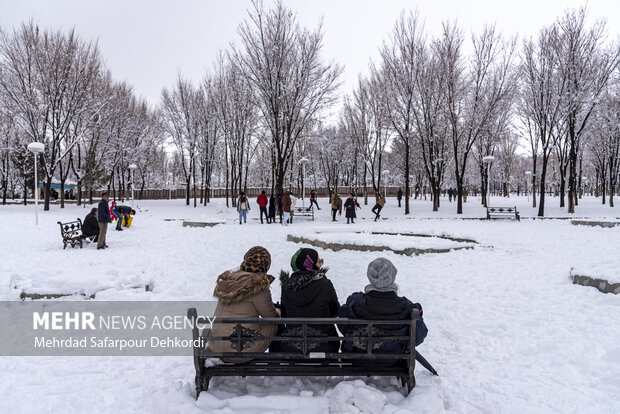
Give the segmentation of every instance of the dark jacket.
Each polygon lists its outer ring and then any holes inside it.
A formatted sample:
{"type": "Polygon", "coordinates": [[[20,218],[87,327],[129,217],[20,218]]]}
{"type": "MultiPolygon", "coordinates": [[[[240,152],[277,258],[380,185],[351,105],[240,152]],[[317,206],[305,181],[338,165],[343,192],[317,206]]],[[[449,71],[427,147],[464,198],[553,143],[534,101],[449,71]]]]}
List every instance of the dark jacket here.
{"type": "Polygon", "coordinates": [[[276,200],[274,196],[271,196],[269,199],[269,216],[271,217],[275,217],[276,207],[276,200]]]}
{"type": "Polygon", "coordinates": [[[136,213],[135,212],[130,206],[118,205],[116,207],[117,212],[122,215],[129,215],[129,214],[133,215],[136,213]]]}
{"type": "Polygon", "coordinates": [[[87,237],[94,236],[99,234],[99,226],[97,216],[93,213],[89,213],[85,218],[82,227],[82,234],[87,237]]]}
{"type": "Polygon", "coordinates": [[[99,203],[98,206],[98,212],[97,221],[100,223],[110,223],[111,219],[110,212],[108,204],[108,202],[102,199],[99,203]]]}
{"type": "MultiPolygon", "coordinates": [[[[292,274],[282,271],[280,275],[280,280],[282,288],[281,299],[281,307],[282,317],[337,317],[339,305],[338,298],[332,283],[325,275],[327,267],[316,271],[299,271],[292,274]]],[[[310,343],[308,351],[313,352],[338,352],[340,345],[340,341],[334,342],[310,343]]],[[[339,336],[334,325],[311,325],[307,331],[313,335],[320,336],[339,336]]],[[[301,336],[301,326],[288,324],[283,330],[280,336],[301,336]]],[[[281,342],[281,349],[285,352],[296,352],[301,351],[301,342],[281,342]]]]}
{"type": "MultiPolygon", "coordinates": [[[[418,303],[413,303],[405,297],[400,297],[394,292],[369,291],[368,293],[358,292],[353,294],[347,299],[346,303],[339,308],[339,317],[346,318],[355,318],[369,320],[410,320],[412,309],[420,309],[420,318],[416,323],[416,347],[424,341],[428,331],[422,317],[422,306],[418,303]]],[[[406,350],[408,341],[388,341],[372,351],[378,353],[401,353],[406,350]]],[[[381,333],[396,336],[409,336],[409,325],[376,325],[381,333]]],[[[342,352],[367,352],[362,343],[353,345],[353,342],[343,341],[342,352]]],[[[344,336],[360,329],[361,325],[340,325],[339,327],[344,336]]],[[[378,360],[376,364],[393,365],[397,360],[378,360]]]]}
{"type": "Polygon", "coordinates": [[[355,199],[351,198],[347,198],[347,199],[344,204],[344,206],[346,214],[346,218],[356,218],[356,208],[360,206],[359,205],[355,199]]]}

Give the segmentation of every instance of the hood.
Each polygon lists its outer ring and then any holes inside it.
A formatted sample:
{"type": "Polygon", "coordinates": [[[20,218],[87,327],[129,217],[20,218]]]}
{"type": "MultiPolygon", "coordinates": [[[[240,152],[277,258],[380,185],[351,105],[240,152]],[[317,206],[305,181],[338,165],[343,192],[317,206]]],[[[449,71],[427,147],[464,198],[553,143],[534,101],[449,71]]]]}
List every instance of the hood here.
{"type": "Polygon", "coordinates": [[[287,271],[282,271],[280,275],[280,280],[282,287],[282,299],[284,303],[284,296],[292,304],[302,307],[307,306],[314,301],[323,291],[323,287],[326,280],[325,275],[327,268],[323,268],[317,271],[302,271],[294,272],[291,276],[287,271]]]}
{"type": "Polygon", "coordinates": [[[273,277],[264,273],[254,273],[243,271],[226,271],[218,277],[213,295],[220,301],[225,304],[239,303],[263,290],[268,289],[271,283],[274,279],[273,277]]]}
{"type": "Polygon", "coordinates": [[[295,272],[291,275],[289,272],[282,270],[280,274],[280,282],[283,289],[291,290],[296,291],[300,290],[306,287],[316,278],[318,279],[326,274],[329,269],[326,267],[313,271],[309,271],[305,270],[295,272]]]}

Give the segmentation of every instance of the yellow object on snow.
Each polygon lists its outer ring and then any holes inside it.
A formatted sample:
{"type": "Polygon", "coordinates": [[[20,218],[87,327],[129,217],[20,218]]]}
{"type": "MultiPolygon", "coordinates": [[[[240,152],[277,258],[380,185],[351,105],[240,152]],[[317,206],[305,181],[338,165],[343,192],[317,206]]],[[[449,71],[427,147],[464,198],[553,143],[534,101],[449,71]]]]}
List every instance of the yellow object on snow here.
{"type": "Polygon", "coordinates": [[[122,226],[125,227],[130,227],[132,223],[133,219],[133,217],[128,215],[126,215],[122,223],[122,226]]]}

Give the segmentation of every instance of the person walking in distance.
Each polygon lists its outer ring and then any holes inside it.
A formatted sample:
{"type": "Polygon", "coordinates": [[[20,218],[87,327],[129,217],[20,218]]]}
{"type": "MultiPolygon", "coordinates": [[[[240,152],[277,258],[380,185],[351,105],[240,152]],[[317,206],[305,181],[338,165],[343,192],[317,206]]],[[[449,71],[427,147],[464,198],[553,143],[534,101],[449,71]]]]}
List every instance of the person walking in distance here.
{"type": "Polygon", "coordinates": [[[102,195],[101,201],[99,202],[97,212],[97,219],[99,226],[99,232],[97,248],[98,250],[108,247],[106,243],[106,237],[108,225],[111,221],[110,211],[108,203],[109,199],[108,193],[104,192],[102,195]]]}
{"type": "Polygon", "coordinates": [[[272,194],[269,199],[269,208],[268,212],[269,212],[267,223],[275,223],[276,211],[276,199],[274,195],[272,194]]]}
{"type": "Polygon", "coordinates": [[[290,214],[289,223],[293,223],[294,214],[297,200],[297,198],[295,197],[293,192],[290,192],[291,205],[290,214]]]}
{"type": "Polygon", "coordinates": [[[283,224],[283,201],[284,195],[281,193],[280,192],[277,196],[276,201],[276,205],[279,218],[280,224],[283,224]]]}
{"type": "Polygon", "coordinates": [[[239,214],[239,224],[241,225],[243,219],[243,223],[247,223],[247,211],[250,210],[250,204],[245,192],[242,192],[237,200],[237,210],[239,214]]]}
{"type": "Polygon", "coordinates": [[[260,220],[262,225],[263,223],[263,213],[268,224],[269,222],[269,217],[267,211],[268,200],[265,191],[263,190],[257,199],[257,204],[259,205],[260,211],[260,220]]]}
{"type": "Polygon", "coordinates": [[[360,208],[361,210],[361,207],[354,197],[355,197],[354,193],[349,194],[351,195],[347,199],[344,204],[345,212],[346,212],[347,224],[352,223],[354,223],[354,219],[356,218],[356,208],[360,208]]]}
{"type": "Polygon", "coordinates": [[[332,221],[337,221],[336,218],[336,213],[339,213],[339,215],[342,215],[342,208],[343,204],[339,194],[335,193],[333,194],[332,195],[331,205],[332,213],[332,221]]]}
{"type": "Polygon", "coordinates": [[[403,195],[403,192],[401,188],[399,188],[397,194],[398,205],[399,209],[401,207],[401,203],[403,195]]]}
{"type": "Polygon", "coordinates": [[[386,201],[384,196],[379,193],[378,192],[376,203],[374,207],[370,210],[375,214],[375,218],[374,221],[378,220],[380,216],[380,213],[385,204],[386,201]]]}
{"type": "Polygon", "coordinates": [[[321,210],[316,200],[316,194],[315,190],[312,190],[310,194],[310,205],[307,210],[308,211],[310,211],[312,209],[313,205],[316,205],[317,209],[317,210],[321,210]]]}
{"type": "Polygon", "coordinates": [[[292,205],[291,196],[289,191],[286,191],[284,197],[283,195],[282,204],[282,205],[284,225],[288,225],[291,214],[292,205]]]}

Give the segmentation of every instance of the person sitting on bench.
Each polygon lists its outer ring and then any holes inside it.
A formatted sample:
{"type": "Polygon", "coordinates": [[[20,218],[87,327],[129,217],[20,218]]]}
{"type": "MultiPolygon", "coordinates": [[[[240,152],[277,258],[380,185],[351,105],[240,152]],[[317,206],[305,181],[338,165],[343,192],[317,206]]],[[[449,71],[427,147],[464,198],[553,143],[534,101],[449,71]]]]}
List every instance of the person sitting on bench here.
{"type": "MultiPolygon", "coordinates": [[[[408,298],[397,296],[398,286],[395,282],[397,270],[390,260],[383,258],[377,258],[368,264],[367,276],[370,283],[365,287],[364,292],[353,293],[339,309],[339,317],[372,320],[411,320],[411,313],[414,308],[420,310],[420,318],[416,323],[416,346],[421,344],[426,336],[428,331],[422,317],[422,306],[418,303],[412,303],[408,298]]],[[[373,349],[373,353],[404,353],[408,341],[395,340],[386,342],[377,348],[373,349]]],[[[377,336],[409,336],[409,325],[385,325],[376,327],[381,331],[377,336]]],[[[380,359],[372,361],[357,360],[355,363],[359,365],[386,366],[396,365],[397,360],[389,359],[380,359]]],[[[363,343],[355,344],[343,340],[342,352],[352,352],[367,353],[363,343]]],[[[345,337],[355,331],[356,325],[340,325],[339,328],[345,337]]]]}
{"type": "Polygon", "coordinates": [[[100,229],[99,228],[99,224],[97,220],[97,208],[92,208],[89,214],[85,218],[81,229],[82,231],[82,238],[89,238],[94,236],[92,242],[97,242],[100,229]]]}
{"type": "MultiPolygon", "coordinates": [[[[215,313],[215,318],[249,318],[264,317],[268,318],[279,317],[279,311],[274,307],[270,291],[270,284],[276,279],[272,276],[267,274],[271,264],[271,255],[264,247],[256,246],[247,251],[238,270],[225,272],[218,277],[213,295],[218,298],[218,302],[215,313]]],[[[277,325],[255,324],[247,324],[242,327],[261,336],[275,336],[277,329],[277,325]]],[[[218,341],[209,339],[209,348],[215,352],[236,352],[238,346],[235,342],[224,340],[218,341]]],[[[217,337],[227,337],[234,333],[235,324],[215,324],[208,336],[217,337]]],[[[242,351],[255,353],[264,351],[270,346],[270,341],[257,341],[253,343],[242,344],[242,351]]],[[[220,358],[225,362],[248,362],[250,358],[220,358]]]]}
{"type": "MultiPolygon", "coordinates": [[[[323,261],[316,250],[307,248],[300,248],[293,256],[291,260],[292,274],[281,270],[280,281],[282,287],[281,296],[281,307],[282,317],[337,317],[339,305],[338,298],[332,283],[326,276],[328,268],[323,266],[323,261]]],[[[340,345],[340,341],[310,343],[308,351],[313,352],[338,352],[340,345]]],[[[313,325],[308,328],[308,333],[317,336],[328,336],[333,337],[338,336],[335,326],[331,325],[313,325]]],[[[301,352],[301,342],[289,341],[282,341],[273,345],[270,351],[301,352]]],[[[288,324],[277,336],[292,337],[302,336],[302,329],[300,325],[292,325],[288,324]]]]}

